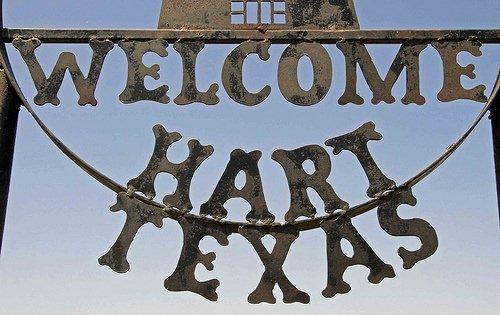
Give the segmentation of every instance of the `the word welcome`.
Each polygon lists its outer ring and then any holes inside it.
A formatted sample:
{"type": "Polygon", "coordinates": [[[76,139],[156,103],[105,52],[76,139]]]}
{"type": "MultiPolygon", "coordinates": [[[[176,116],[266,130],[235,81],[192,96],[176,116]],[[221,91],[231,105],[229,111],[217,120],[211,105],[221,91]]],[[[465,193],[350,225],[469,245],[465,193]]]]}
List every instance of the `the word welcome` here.
{"type": "MultiPolygon", "coordinates": [[[[412,42],[403,44],[396,55],[388,72],[383,78],[378,71],[365,45],[354,41],[341,41],[336,45],[344,55],[346,67],[346,88],[338,103],[342,105],[349,104],[364,104],[364,99],[357,93],[358,65],[373,95],[372,103],[377,104],[381,102],[394,103],[396,100],[392,94],[393,87],[404,70],[406,70],[406,93],[401,101],[405,104],[424,104],[426,100],[420,91],[420,54],[428,47],[428,43],[412,42]]],[[[49,78],[44,72],[35,54],[35,49],[41,45],[41,41],[35,38],[26,40],[17,38],[12,43],[18,49],[28,67],[38,92],[34,99],[35,104],[41,105],[49,103],[57,106],[60,102],[57,96],[65,75],[68,69],[80,97],[78,103],[96,105],[95,91],[106,56],[114,47],[113,41],[105,40],[90,40],[90,47],[94,51],[88,75],[84,76],[73,53],[62,52],[49,78]]],[[[284,98],[291,103],[302,106],[309,106],[319,103],[327,94],[331,87],[333,70],[331,57],[322,44],[311,42],[302,42],[289,45],[282,54],[279,62],[278,79],[280,91],[284,98]],[[309,90],[304,90],[299,83],[298,70],[299,61],[304,55],[310,59],[313,69],[313,84],[309,90]]],[[[148,41],[120,41],[118,45],[125,52],[128,62],[128,77],[126,86],[118,98],[123,104],[130,104],[145,100],[168,104],[171,100],[167,95],[169,87],[164,85],[152,90],[146,88],[144,78],[149,77],[159,80],[159,64],[148,67],[143,63],[143,56],[150,52],[166,58],[168,43],[164,40],[157,39],[148,41]]],[[[443,102],[465,99],[481,102],[486,102],[485,86],[481,85],[466,90],[461,83],[461,76],[475,78],[473,65],[462,67],[456,59],[461,52],[467,52],[477,57],[481,56],[480,43],[472,41],[440,41],[431,43],[432,47],[440,54],[442,60],[444,81],[437,98],[443,102]]],[[[243,81],[243,68],[246,57],[254,53],[264,62],[270,58],[269,49],[271,45],[269,41],[248,41],[239,45],[226,57],[222,71],[222,83],[227,94],[237,103],[248,106],[254,106],[261,103],[269,97],[272,88],[268,85],[264,86],[259,92],[253,93],[247,90],[243,81]]],[[[205,44],[200,41],[176,41],[173,46],[183,59],[183,77],[182,92],[173,100],[177,105],[200,103],[211,105],[217,104],[220,100],[217,94],[219,87],[215,82],[207,91],[199,91],[196,82],[196,61],[205,44]]]]}

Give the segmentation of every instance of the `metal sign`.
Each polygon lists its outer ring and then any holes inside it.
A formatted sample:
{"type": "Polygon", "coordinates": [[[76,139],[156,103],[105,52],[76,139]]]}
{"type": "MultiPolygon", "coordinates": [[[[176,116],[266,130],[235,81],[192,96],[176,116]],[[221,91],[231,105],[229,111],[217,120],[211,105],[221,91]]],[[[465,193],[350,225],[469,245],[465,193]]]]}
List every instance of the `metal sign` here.
{"type": "Polygon", "coordinates": [[[110,211],[123,211],[128,215],[123,229],[109,251],[98,262],[121,274],[129,271],[127,252],[143,226],[150,223],[161,229],[164,219],[178,220],[184,234],[184,243],[176,270],[164,282],[168,291],[190,291],[213,301],[219,299],[216,290],[220,283],[216,279],[200,282],[195,278],[195,268],[200,263],[210,271],[216,258],[215,253],[203,254],[199,248],[200,241],[207,236],[214,238],[223,246],[228,246],[228,235],[239,234],[249,241],[261,260],[265,270],[257,287],[247,298],[250,303],[276,303],[273,290],[276,285],[282,290],[284,303],[309,303],[310,297],[291,282],[282,269],[293,242],[306,230],[322,229],[326,236],[328,274],[324,297],[329,298],[349,292],[351,288],[343,279],[344,272],[353,265],[363,265],[371,270],[367,280],[374,284],[396,276],[393,267],[381,260],[353,224],[351,219],[376,208],[380,227],[391,236],[417,236],[422,244],[415,252],[402,247],[397,251],[406,270],[433,255],[438,247],[437,233],[429,223],[421,219],[403,219],[397,213],[401,205],[415,206],[417,202],[411,189],[436,169],[457,150],[489,110],[492,118],[496,150],[499,137],[497,103],[498,81],[490,98],[485,95],[486,85],[464,88],[461,77],[475,78],[474,65],[460,66],[456,56],[464,52],[480,58],[482,44],[499,44],[500,30],[399,30],[365,31],[360,29],[354,1],[298,0],[279,1],[253,0],[207,0],[189,1],[163,0],[157,30],[90,30],[2,29],[0,85],[0,147],[4,155],[0,163],[2,169],[0,201],[5,214],[19,103],[24,106],[47,135],[64,154],[95,179],[117,193],[117,201],[110,211]],[[372,104],[397,102],[391,91],[405,71],[406,91],[401,103],[422,105],[434,97],[443,102],[466,100],[486,103],[477,120],[446,152],[418,174],[399,185],[380,169],[368,147],[369,142],[383,139],[372,121],[353,128],[351,132],[325,139],[324,145],[316,144],[293,149],[277,149],[271,158],[283,168],[290,194],[290,205],[282,224],[268,208],[259,166],[263,152],[235,149],[210,198],[202,205],[193,205],[190,198],[191,182],[197,170],[217,148],[190,139],[188,156],[182,163],[174,163],[167,158],[169,147],[183,137],[158,125],[154,126],[155,148],[145,170],[123,186],[111,180],[72,152],[39,118],[17,84],[4,46],[11,42],[24,61],[38,92],[32,102],[39,106],[61,104],[57,94],[68,72],[79,96],[78,105],[98,106],[95,92],[107,54],[117,46],[125,55],[129,66],[126,86],[117,98],[126,105],[147,100],[184,106],[198,102],[212,107],[220,102],[219,94],[224,92],[235,102],[244,106],[256,106],[269,98],[272,88],[264,82],[261,90],[255,93],[246,89],[243,77],[244,62],[249,55],[257,55],[264,64],[270,57],[269,48],[274,44],[288,44],[281,55],[277,74],[280,93],[288,103],[298,106],[313,106],[321,102],[332,87],[333,70],[331,57],[324,44],[334,44],[344,57],[346,67],[345,90],[337,103],[362,105],[366,102],[357,92],[357,82],[365,79],[373,95],[372,104]],[[363,204],[353,205],[342,199],[328,181],[332,166],[330,153],[337,155],[347,150],[355,155],[369,182],[366,194],[370,199],[363,204]],[[182,57],[182,89],[179,95],[172,97],[166,84],[150,90],[145,85],[145,78],[160,79],[158,65],[148,67],[143,62],[143,55],[151,52],[167,59],[169,44],[182,57]],[[223,87],[213,83],[207,91],[200,91],[196,84],[197,57],[207,44],[228,44],[239,44],[225,58],[221,73],[223,87]],[[67,52],[61,54],[50,74],[43,70],[35,53],[39,45],[51,43],[87,43],[93,51],[89,73],[83,73],[74,54],[67,52]],[[421,95],[420,56],[425,49],[434,49],[441,57],[443,68],[443,85],[438,95],[421,95]],[[401,44],[387,73],[379,73],[365,44],[401,44]],[[226,221],[229,212],[224,203],[235,198],[245,199],[251,206],[245,222],[226,221]],[[156,202],[155,179],[162,173],[169,173],[177,179],[175,193],[163,197],[163,203],[156,202]],[[310,90],[304,90],[299,83],[298,62],[306,55],[313,65],[313,82],[310,90]],[[306,191],[313,188],[325,204],[319,214],[306,191]],[[276,239],[275,249],[268,251],[261,241],[268,233],[276,239]],[[340,246],[342,238],[352,245],[354,254],[348,257],[340,246]],[[239,189],[235,183],[237,174],[245,173],[245,184],[239,189]],[[314,163],[314,173],[307,172],[303,165],[306,160],[314,163]]]}

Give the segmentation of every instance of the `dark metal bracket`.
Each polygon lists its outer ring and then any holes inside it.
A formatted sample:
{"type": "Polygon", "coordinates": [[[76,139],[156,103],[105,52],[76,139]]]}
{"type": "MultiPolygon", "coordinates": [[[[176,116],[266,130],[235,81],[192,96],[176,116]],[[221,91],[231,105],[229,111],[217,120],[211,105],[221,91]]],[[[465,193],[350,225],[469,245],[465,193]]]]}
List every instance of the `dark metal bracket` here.
{"type": "Polygon", "coordinates": [[[400,44],[410,40],[426,42],[439,41],[453,41],[474,40],[486,44],[500,44],[500,29],[492,30],[268,30],[264,32],[256,30],[180,30],[174,29],[152,30],[102,30],[82,29],[78,30],[72,29],[25,29],[3,28],[2,33],[3,42],[11,42],[17,38],[37,38],[44,43],[87,43],[92,39],[99,39],[117,42],[121,40],[142,41],[157,39],[161,39],[171,42],[182,40],[194,40],[203,42],[207,44],[238,44],[249,40],[260,41],[267,41],[278,44],[282,43],[289,44],[296,42],[317,42],[323,44],[331,44],[346,40],[369,44],[400,44]]]}

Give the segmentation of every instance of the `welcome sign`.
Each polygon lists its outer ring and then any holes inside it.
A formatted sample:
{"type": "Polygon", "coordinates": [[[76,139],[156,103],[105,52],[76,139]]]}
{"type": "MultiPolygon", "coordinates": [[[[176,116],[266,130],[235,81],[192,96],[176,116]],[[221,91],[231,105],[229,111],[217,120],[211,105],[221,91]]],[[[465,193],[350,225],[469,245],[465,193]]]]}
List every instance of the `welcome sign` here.
{"type": "Polygon", "coordinates": [[[5,89],[2,106],[10,106],[19,99],[51,140],[77,165],[98,181],[117,193],[117,201],[110,211],[124,211],[127,217],[124,227],[107,253],[98,262],[121,274],[130,270],[127,254],[141,228],[150,223],[161,229],[165,219],[177,220],[185,237],[177,266],[164,283],[166,290],[177,292],[190,291],[213,301],[219,299],[216,290],[221,283],[216,279],[200,282],[195,277],[196,267],[200,264],[212,271],[215,253],[203,254],[200,249],[200,241],[206,237],[215,238],[221,246],[229,245],[228,236],[238,233],[251,244],[265,269],[258,286],[247,298],[250,303],[276,303],[273,290],[278,284],[285,303],[309,303],[310,297],[289,280],[283,269],[289,250],[304,231],[318,229],[325,233],[328,272],[323,296],[329,298],[350,292],[350,286],[342,277],[350,266],[361,265],[370,269],[368,281],[375,284],[396,276],[393,267],[381,259],[352,223],[351,219],[376,208],[380,228],[393,237],[417,236],[422,244],[414,251],[402,247],[397,251],[406,270],[433,255],[439,246],[436,230],[424,219],[404,219],[397,213],[401,205],[415,206],[417,202],[411,190],[457,150],[489,110],[497,120],[493,110],[499,86],[498,82],[490,99],[485,95],[486,85],[481,84],[465,89],[461,78],[475,79],[474,65],[461,66],[457,59],[462,52],[480,58],[482,45],[500,43],[500,30],[418,30],[365,31],[360,29],[354,1],[298,0],[283,1],[247,0],[187,1],[163,0],[157,30],[89,30],[3,29],[2,62],[5,89]],[[61,102],[57,95],[65,79],[71,79],[79,96],[78,106],[99,106],[95,93],[108,55],[114,48],[122,51],[127,63],[126,85],[116,99],[125,104],[135,104],[146,101],[183,106],[198,104],[218,106],[222,92],[240,106],[257,106],[268,99],[273,89],[263,76],[260,91],[251,92],[245,83],[245,63],[248,57],[258,57],[263,64],[269,62],[271,45],[287,44],[280,56],[276,77],[283,100],[293,106],[311,107],[322,101],[330,90],[336,88],[335,82],[343,81],[346,87],[337,103],[343,106],[363,105],[366,101],[358,93],[358,86],[363,79],[372,93],[371,104],[403,102],[407,106],[424,105],[429,98],[444,102],[470,100],[486,104],[479,117],[459,140],[425,169],[400,185],[383,172],[367,144],[383,139],[372,121],[353,127],[351,132],[325,139],[323,143],[288,149],[276,149],[270,158],[282,168],[286,177],[290,200],[285,218],[279,220],[268,206],[259,163],[263,156],[261,151],[233,150],[214,190],[204,203],[195,206],[191,201],[192,181],[198,170],[218,149],[197,140],[189,140],[187,159],[175,164],[167,156],[170,146],[181,140],[182,135],[161,125],[153,126],[155,146],[143,172],[123,186],[108,178],[71,151],[39,118],[17,84],[5,48],[5,43],[11,43],[21,57],[37,91],[32,103],[38,106],[58,106],[61,102]],[[370,200],[358,206],[343,199],[329,181],[332,170],[332,157],[350,151],[356,158],[369,184],[366,193],[370,200]],[[220,72],[222,87],[214,82],[205,92],[197,87],[197,60],[206,45],[238,44],[226,57],[220,72]],[[44,71],[37,56],[36,48],[49,43],[87,43],[93,52],[88,73],[81,71],[81,63],[71,51],[60,54],[52,70],[44,71]],[[169,59],[169,45],[180,55],[183,72],[171,75],[182,78],[182,89],[178,95],[170,95],[170,89],[160,77],[160,65],[146,66],[144,54],[153,53],[169,59]],[[426,50],[434,50],[439,55],[443,70],[443,84],[437,95],[421,95],[420,56],[426,50]],[[387,73],[378,71],[366,44],[400,44],[387,73]],[[241,198],[250,204],[250,212],[240,222],[225,220],[230,212],[227,201],[241,198]],[[176,178],[174,193],[157,197],[155,184],[159,174],[170,174],[176,178]],[[300,83],[299,61],[306,56],[313,67],[311,88],[306,91],[300,83]],[[346,69],[345,76],[333,70],[332,54],[324,47],[333,43],[343,57],[346,69]],[[308,189],[316,190],[325,207],[318,211],[311,201],[308,189]],[[393,94],[397,81],[406,80],[404,96],[398,101],[393,94]],[[262,244],[265,235],[272,235],[277,242],[270,251],[262,244]],[[341,248],[341,240],[346,240],[353,246],[353,255],[347,255],[341,248]],[[155,79],[158,86],[153,89],[147,87],[146,80],[155,79]],[[314,172],[308,172],[304,166],[305,161],[313,162],[314,172]],[[244,186],[236,185],[236,177],[244,173],[244,186]]]}

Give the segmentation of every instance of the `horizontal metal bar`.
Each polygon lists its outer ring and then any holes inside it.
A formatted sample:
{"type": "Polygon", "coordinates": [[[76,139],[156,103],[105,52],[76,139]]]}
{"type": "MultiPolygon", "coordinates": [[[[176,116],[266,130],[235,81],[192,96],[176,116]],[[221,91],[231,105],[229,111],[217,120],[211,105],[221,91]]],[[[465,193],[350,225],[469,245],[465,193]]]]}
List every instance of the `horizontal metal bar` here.
{"type": "Polygon", "coordinates": [[[140,40],[163,39],[168,41],[185,40],[198,40],[208,43],[239,43],[249,40],[268,40],[274,43],[290,43],[300,41],[313,41],[323,43],[335,43],[342,40],[352,40],[369,44],[399,44],[408,41],[450,41],[475,40],[487,44],[500,44],[500,29],[486,30],[281,30],[213,30],[179,30],[175,29],[155,30],[113,30],[75,29],[71,30],[57,29],[13,29],[3,28],[2,33],[3,42],[10,42],[16,38],[30,38],[35,37],[46,43],[87,43],[91,38],[108,39],[115,42],[122,40],[140,40]]]}

